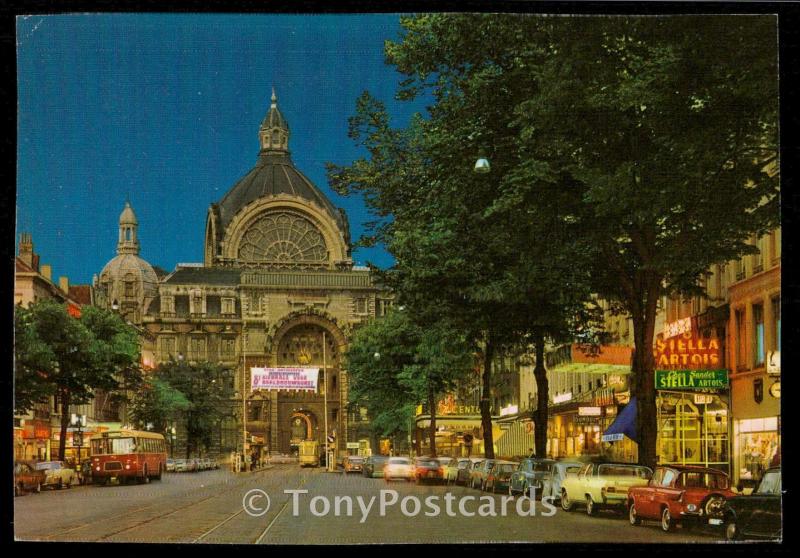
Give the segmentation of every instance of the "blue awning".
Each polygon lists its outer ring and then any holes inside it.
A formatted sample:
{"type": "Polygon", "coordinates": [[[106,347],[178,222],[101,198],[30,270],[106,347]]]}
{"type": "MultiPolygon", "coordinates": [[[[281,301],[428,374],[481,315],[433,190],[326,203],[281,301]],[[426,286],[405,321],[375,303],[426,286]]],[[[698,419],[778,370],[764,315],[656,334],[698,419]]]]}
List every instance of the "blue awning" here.
{"type": "Polygon", "coordinates": [[[604,433],[601,439],[605,442],[621,441],[625,435],[635,442],[638,442],[637,427],[637,407],[636,398],[632,397],[629,402],[622,410],[614,421],[604,433]]]}

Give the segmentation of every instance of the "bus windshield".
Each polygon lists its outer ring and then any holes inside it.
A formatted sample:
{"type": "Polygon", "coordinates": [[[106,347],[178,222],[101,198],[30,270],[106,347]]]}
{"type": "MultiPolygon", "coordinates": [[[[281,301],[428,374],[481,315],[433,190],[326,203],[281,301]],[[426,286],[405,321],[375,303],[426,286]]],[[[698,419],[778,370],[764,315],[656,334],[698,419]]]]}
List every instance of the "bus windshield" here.
{"type": "Polygon", "coordinates": [[[103,438],[91,440],[92,455],[115,454],[127,454],[134,453],[135,449],[135,440],[132,436],[127,438],[103,438]]]}

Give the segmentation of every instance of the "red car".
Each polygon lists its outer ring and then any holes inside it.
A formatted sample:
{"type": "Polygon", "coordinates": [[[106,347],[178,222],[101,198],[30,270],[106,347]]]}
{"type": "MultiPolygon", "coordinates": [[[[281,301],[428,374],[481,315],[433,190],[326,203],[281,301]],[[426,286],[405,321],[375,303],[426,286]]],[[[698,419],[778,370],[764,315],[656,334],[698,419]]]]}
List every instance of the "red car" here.
{"type": "Polygon", "coordinates": [[[444,482],[444,464],[439,462],[441,458],[427,457],[420,457],[415,460],[414,467],[414,477],[417,483],[420,484],[427,481],[440,482],[444,482]]]}
{"type": "Polygon", "coordinates": [[[679,522],[684,528],[700,522],[706,523],[710,517],[722,516],[726,499],[736,495],[731,491],[728,475],[716,469],[690,466],[663,466],[657,468],[648,485],[629,488],[627,502],[630,523],[635,526],[647,519],[660,520],[662,531],[672,531],[679,522]]]}

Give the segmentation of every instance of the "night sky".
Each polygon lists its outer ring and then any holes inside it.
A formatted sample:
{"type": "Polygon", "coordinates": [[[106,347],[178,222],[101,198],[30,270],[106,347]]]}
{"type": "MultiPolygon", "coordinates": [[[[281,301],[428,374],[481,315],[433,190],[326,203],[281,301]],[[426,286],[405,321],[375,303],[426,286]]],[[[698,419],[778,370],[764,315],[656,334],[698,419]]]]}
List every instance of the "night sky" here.
{"type": "MultiPolygon", "coordinates": [[[[72,283],[88,283],[116,253],[118,218],[128,198],[139,219],[140,257],[170,272],[182,262],[201,262],[208,204],[218,201],[255,164],[258,153],[258,128],[270,105],[271,86],[275,86],[279,108],[290,124],[290,149],[295,165],[348,214],[354,242],[370,217],[360,199],[340,197],[328,188],[324,163],[348,164],[361,154],[347,136],[347,118],[353,114],[357,96],[366,89],[386,103],[397,125],[404,125],[414,111],[425,111],[425,102],[403,103],[393,100],[401,76],[383,61],[383,40],[399,38],[399,15],[317,16],[257,15],[116,15],[21,16],[17,22],[19,103],[17,232],[31,232],[36,252],[53,267],[53,279],[67,275],[72,283]]],[[[356,264],[391,265],[391,258],[382,248],[354,252],[356,264]]]]}

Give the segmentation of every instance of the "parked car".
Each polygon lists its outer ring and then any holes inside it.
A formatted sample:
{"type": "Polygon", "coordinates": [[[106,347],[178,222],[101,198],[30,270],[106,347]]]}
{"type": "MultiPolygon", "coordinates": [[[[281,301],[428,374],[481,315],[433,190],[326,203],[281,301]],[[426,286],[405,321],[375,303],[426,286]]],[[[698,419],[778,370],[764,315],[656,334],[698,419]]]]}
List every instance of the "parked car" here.
{"type": "Polygon", "coordinates": [[[168,458],[166,461],[166,471],[169,472],[174,472],[175,470],[175,464],[176,460],[172,458],[168,458]]]}
{"type": "Polygon", "coordinates": [[[220,467],[219,461],[216,459],[212,458],[211,460],[210,458],[211,468],[214,469],[219,469],[220,467]]]}
{"type": "Polygon", "coordinates": [[[456,484],[458,480],[459,472],[466,469],[470,466],[471,462],[470,458],[457,458],[452,460],[445,466],[445,480],[446,484],[456,484]]]}
{"type": "Polygon", "coordinates": [[[343,473],[346,474],[352,472],[361,472],[362,470],[365,459],[363,456],[346,456],[343,461],[342,465],[343,473]]]}
{"type": "Polygon", "coordinates": [[[464,486],[468,486],[470,483],[472,469],[478,466],[484,459],[476,457],[468,458],[469,461],[466,464],[463,469],[458,469],[455,484],[464,486]]]}
{"type": "Polygon", "coordinates": [[[542,478],[542,485],[541,498],[550,498],[553,502],[560,501],[561,487],[563,480],[567,475],[576,475],[583,465],[583,463],[574,461],[556,461],[551,467],[550,471],[542,478]]]}
{"type": "MultiPolygon", "coordinates": [[[[728,499],[723,509],[723,523],[725,527],[725,532],[727,540],[760,539],[782,539],[782,486],[781,467],[767,469],[757,489],[751,495],[737,495],[728,499]]],[[[709,523],[713,525],[718,524],[718,518],[710,518],[709,523]]]]}
{"type": "Polygon", "coordinates": [[[509,491],[511,475],[516,471],[519,465],[518,463],[506,461],[496,461],[493,467],[489,470],[484,483],[484,490],[494,493],[500,490],[509,491]]]}
{"type": "Polygon", "coordinates": [[[175,472],[190,472],[192,465],[189,460],[185,459],[176,459],[174,467],[175,472]]]}
{"type": "Polygon", "coordinates": [[[14,463],[14,490],[15,496],[28,491],[41,492],[41,489],[45,482],[46,474],[44,470],[37,470],[33,461],[19,461],[14,463]]]}
{"type": "Polygon", "coordinates": [[[570,475],[563,479],[561,487],[561,506],[564,511],[571,511],[576,503],[585,503],[587,515],[595,515],[600,508],[616,508],[624,511],[628,498],[628,491],[629,487],[647,485],[653,474],[652,470],[648,467],[625,463],[601,462],[591,462],[583,465],[576,476],[570,475]]]}
{"type": "Polygon", "coordinates": [[[524,494],[530,495],[532,489],[534,497],[541,497],[542,493],[544,478],[550,474],[555,461],[551,459],[532,458],[528,458],[521,461],[517,470],[515,470],[511,476],[508,486],[508,491],[509,495],[524,494]]]}
{"type": "Polygon", "coordinates": [[[365,477],[374,478],[383,476],[383,468],[388,460],[388,456],[382,455],[372,455],[367,457],[362,466],[362,473],[365,477]]]}
{"type": "Polygon", "coordinates": [[[65,487],[70,489],[72,484],[78,481],[78,476],[75,470],[65,466],[64,462],[58,461],[44,461],[35,464],[35,469],[40,470],[45,472],[45,480],[42,486],[47,487],[61,489],[65,487]]]}
{"type": "Polygon", "coordinates": [[[647,485],[629,487],[627,503],[630,523],[636,525],[647,519],[660,520],[662,531],[672,531],[678,523],[688,527],[711,518],[722,519],[725,499],[736,495],[731,491],[728,475],[716,469],[688,466],[658,466],[647,485]]]}
{"type": "Polygon", "coordinates": [[[409,457],[398,456],[389,458],[384,468],[384,478],[388,481],[399,479],[410,481],[414,479],[414,467],[409,457]]]}
{"type": "Polygon", "coordinates": [[[470,477],[469,486],[473,488],[478,488],[483,491],[486,477],[496,461],[495,459],[486,459],[476,466],[474,466],[470,472],[470,477]]]}
{"type": "Polygon", "coordinates": [[[444,469],[440,463],[439,459],[427,456],[416,458],[414,465],[414,477],[418,485],[427,482],[442,482],[444,479],[444,469]]]}

